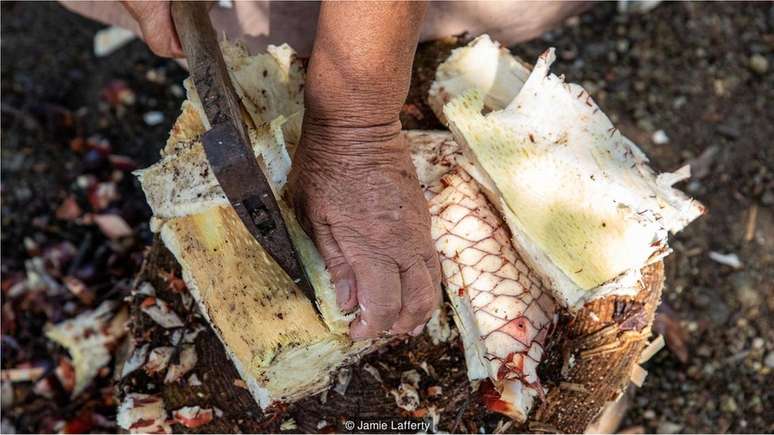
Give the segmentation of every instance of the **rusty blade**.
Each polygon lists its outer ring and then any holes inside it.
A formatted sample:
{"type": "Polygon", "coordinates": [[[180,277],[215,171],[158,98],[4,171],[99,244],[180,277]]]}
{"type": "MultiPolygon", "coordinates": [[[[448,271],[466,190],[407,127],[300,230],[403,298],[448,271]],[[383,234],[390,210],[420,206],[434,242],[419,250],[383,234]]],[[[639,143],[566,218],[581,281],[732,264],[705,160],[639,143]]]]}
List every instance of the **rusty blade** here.
{"type": "Polygon", "coordinates": [[[202,137],[205,153],[215,176],[229,201],[249,232],[299,287],[317,309],[314,290],[300,262],[291,240],[280,209],[271,187],[253,152],[243,121],[240,103],[230,78],[213,28],[209,18],[206,2],[172,2],[171,9],[177,32],[184,50],[193,82],[211,127],[202,137]]]}

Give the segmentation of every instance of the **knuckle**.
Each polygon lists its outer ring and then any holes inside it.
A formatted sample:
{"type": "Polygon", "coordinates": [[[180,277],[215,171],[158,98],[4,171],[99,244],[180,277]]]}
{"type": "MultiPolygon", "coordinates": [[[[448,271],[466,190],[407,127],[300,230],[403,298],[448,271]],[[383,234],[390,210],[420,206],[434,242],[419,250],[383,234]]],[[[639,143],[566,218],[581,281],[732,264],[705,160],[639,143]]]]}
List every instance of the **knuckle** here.
{"type": "MultiPolygon", "coordinates": [[[[356,248],[352,257],[353,259],[352,263],[354,267],[359,267],[368,270],[378,270],[390,273],[395,273],[399,272],[398,268],[394,260],[392,255],[388,252],[366,245],[356,248]]],[[[353,240],[349,240],[351,246],[353,240]]]]}
{"type": "Polygon", "coordinates": [[[329,254],[324,260],[329,270],[332,275],[338,275],[351,274],[352,272],[350,267],[346,259],[343,255],[339,254],[329,254]]]}
{"type": "Polygon", "coordinates": [[[409,273],[413,275],[422,274],[426,261],[421,253],[421,250],[417,249],[416,243],[412,246],[408,246],[400,252],[400,257],[401,273],[409,273]]]}

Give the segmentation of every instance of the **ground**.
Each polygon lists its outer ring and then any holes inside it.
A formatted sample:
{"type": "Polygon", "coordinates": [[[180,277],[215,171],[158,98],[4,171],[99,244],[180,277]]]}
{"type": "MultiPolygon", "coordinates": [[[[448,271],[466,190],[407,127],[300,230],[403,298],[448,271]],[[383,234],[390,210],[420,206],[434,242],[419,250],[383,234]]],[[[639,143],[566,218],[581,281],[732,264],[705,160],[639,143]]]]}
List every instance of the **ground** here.
{"type": "MultiPolygon", "coordinates": [[[[677,236],[666,263],[667,283],[656,331],[666,335],[669,346],[645,365],[649,375],[622,424],[625,429],[663,432],[774,432],[774,390],[766,387],[774,380],[774,167],[774,55],[774,8],[768,4],[668,3],[645,15],[619,15],[614,4],[603,4],[534,41],[512,48],[529,62],[548,46],[557,46],[556,70],[584,86],[623,132],[642,147],[658,170],[672,170],[691,162],[695,177],[680,186],[707,206],[710,212],[677,236]],[[711,259],[710,253],[735,254],[741,264],[728,266],[711,259]]],[[[3,388],[3,431],[34,432],[64,430],[115,431],[110,370],[103,371],[85,392],[70,400],[67,376],[68,354],[42,336],[45,323],[57,323],[104,301],[125,297],[151,235],[147,224],[150,213],[130,170],[154,163],[183,97],[180,84],[186,73],[174,62],[154,57],[138,40],[102,59],[92,55],[93,35],[101,26],[71,14],[55,3],[2,3],[2,368],[45,367],[44,382],[15,384],[12,391],[3,388]],[[44,258],[48,278],[68,284],[22,289],[26,260],[44,258]],[[97,215],[119,215],[131,228],[132,236],[110,239],[121,226],[99,227],[94,224],[97,215]]]]}

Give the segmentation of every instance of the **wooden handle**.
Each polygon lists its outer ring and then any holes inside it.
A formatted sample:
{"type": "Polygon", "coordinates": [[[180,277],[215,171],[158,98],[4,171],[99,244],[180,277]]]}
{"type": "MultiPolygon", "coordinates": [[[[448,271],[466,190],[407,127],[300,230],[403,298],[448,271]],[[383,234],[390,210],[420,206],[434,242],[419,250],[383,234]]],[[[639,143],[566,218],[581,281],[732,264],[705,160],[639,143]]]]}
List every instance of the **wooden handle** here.
{"type": "Polygon", "coordinates": [[[188,65],[194,84],[208,119],[212,127],[227,122],[233,122],[245,143],[249,143],[241,118],[240,104],[227,70],[220,48],[215,31],[210,20],[208,2],[198,1],[172,1],[171,6],[172,16],[188,65]]]}

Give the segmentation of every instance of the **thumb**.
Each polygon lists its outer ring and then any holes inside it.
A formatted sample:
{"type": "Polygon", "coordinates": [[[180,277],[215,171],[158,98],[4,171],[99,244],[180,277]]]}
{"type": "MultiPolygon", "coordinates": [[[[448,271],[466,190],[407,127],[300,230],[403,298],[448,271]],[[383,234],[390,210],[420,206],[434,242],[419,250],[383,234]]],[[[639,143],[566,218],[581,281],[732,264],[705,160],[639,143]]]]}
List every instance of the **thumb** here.
{"type": "Polygon", "coordinates": [[[122,3],[139,24],[143,38],[151,50],[156,54],[163,57],[174,57],[179,58],[184,56],[180,42],[176,32],[171,13],[170,2],[168,1],[149,2],[143,1],[125,1],[122,3]]]}
{"type": "Polygon", "coordinates": [[[361,255],[353,260],[353,268],[355,272],[358,296],[358,303],[361,309],[358,316],[352,323],[350,329],[350,335],[355,340],[375,338],[389,332],[390,328],[397,319],[401,309],[401,284],[397,264],[388,264],[383,261],[379,261],[370,256],[361,255]]]}
{"type": "Polygon", "coordinates": [[[354,271],[351,266],[347,261],[333,235],[330,228],[327,224],[312,224],[312,231],[315,243],[323,258],[330,275],[336,291],[336,298],[338,306],[344,311],[349,311],[355,308],[357,301],[357,289],[354,271]]]}

